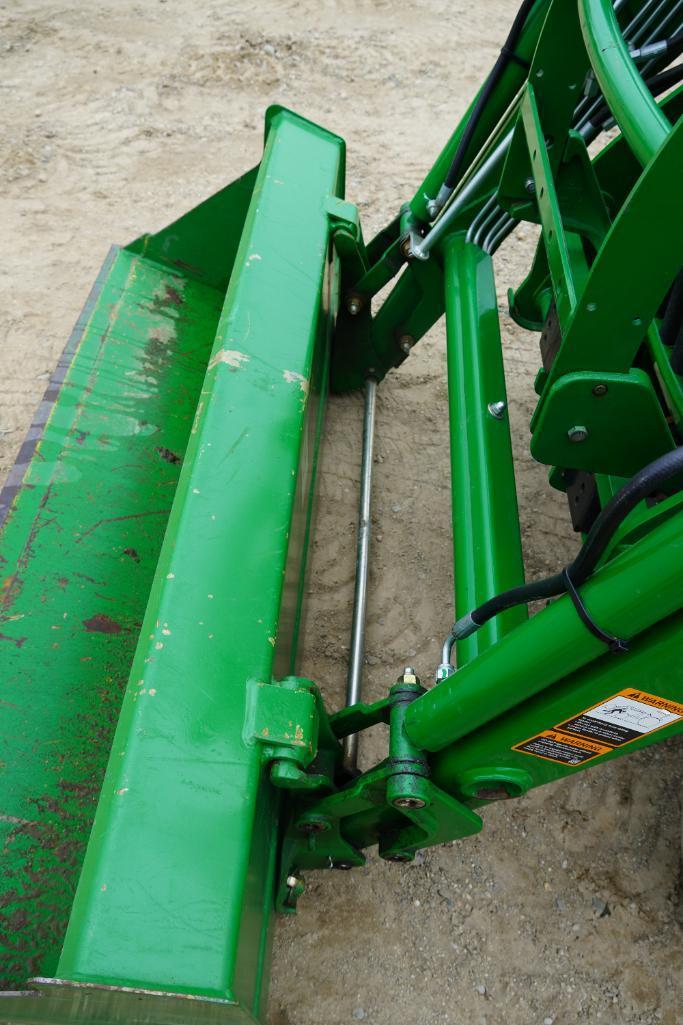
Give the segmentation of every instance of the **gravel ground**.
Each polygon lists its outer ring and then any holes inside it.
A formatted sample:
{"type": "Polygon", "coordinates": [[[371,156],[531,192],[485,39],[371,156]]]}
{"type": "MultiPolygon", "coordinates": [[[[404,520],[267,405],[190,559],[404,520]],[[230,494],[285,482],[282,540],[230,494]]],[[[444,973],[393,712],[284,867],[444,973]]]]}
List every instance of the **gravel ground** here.
{"type": "MultiPolygon", "coordinates": [[[[349,198],[360,204],[367,236],[389,218],[420,179],[496,53],[517,5],[510,0],[470,4],[425,0],[418,8],[401,0],[266,0],[248,8],[233,2],[60,2],[15,0],[0,5],[0,179],[5,246],[0,261],[2,369],[0,388],[0,474],[9,470],[41,394],[108,246],[168,222],[259,160],[263,109],[280,101],[347,137],[349,198]]],[[[484,832],[475,839],[427,852],[408,868],[383,863],[371,855],[367,868],[350,873],[313,874],[299,914],[277,924],[270,1025],[339,1025],[365,1020],[373,1025],[572,1025],[580,1023],[675,1025],[683,996],[679,915],[679,746],[672,742],[486,811],[484,832]]],[[[438,326],[380,390],[366,685],[368,699],[380,697],[407,660],[427,677],[452,614],[444,327],[438,326]]],[[[332,706],[342,699],[351,609],[362,401],[353,395],[331,400],[321,476],[320,522],[312,557],[309,617],[301,670],[321,683],[332,706]]],[[[502,316],[525,551],[529,576],[553,570],[576,549],[563,501],[546,487],[544,470],[527,456],[537,341],[502,316]]],[[[496,258],[500,295],[522,277],[534,236],[523,229],[496,258]]],[[[362,744],[363,765],[382,757],[383,737],[370,734],[362,744]]]]}

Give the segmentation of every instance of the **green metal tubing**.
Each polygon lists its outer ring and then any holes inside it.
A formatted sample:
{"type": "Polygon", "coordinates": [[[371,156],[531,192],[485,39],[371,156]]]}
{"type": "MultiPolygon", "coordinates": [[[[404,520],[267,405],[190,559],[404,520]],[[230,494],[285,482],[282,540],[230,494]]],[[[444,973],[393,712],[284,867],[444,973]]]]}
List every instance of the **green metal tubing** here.
{"type": "Polygon", "coordinates": [[[579,0],[579,16],[584,39],[590,61],[608,106],[628,143],[642,164],[647,164],[664,142],[671,128],[670,124],[651,95],[630,55],[615,14],[611,0],[579,0]]]}
{"type": "MultiPolygon", "coordinates": [[[[593,636],[581,622],[569,598],[565,595],[509,634],[467,666],[410,705],[406,718],[406,730],[413,743],[424,749],[435,751],[445,747],[600,656],[608,657],[604,644],[593,636]]],[[[683,514],[678,514],[601,568],[582,589],[584,600],[594,619],[604,629],[620,637],[631,638],[678,610],[683,602],[680,583],[683,570],[683,514]]],[[[626,666],[628,656],[620,656],[626,666]]]]}
{"type": "Polygon", "coordinates": [[[512,796],[527,789],[545,784],[669,738],[683,731],[683,719],[587,762],[576,765],[554,762],[513,750],[514,746],[543,731],[550,729],[627,688],[641,689],[663,698],[680,703],[683,699],[683,615],[678,613],[638,636],[627,657],[605,657],[568,676],[488,723],[482,730],[473,732],[430,758],[431,780],[461,800],[471,800],[482,789],[496,784],[504,786],[512,796]]]}
{"type": "MultiPolygon", "coordinates": [[[[465,242],[463,234],[450,237],[443,246],[447,341],[456,614],[458,618],[495,594],[525,582],[499,325],[492,261],[478,246],[465,242]]],[[[528,618],[525,605],[502,614],[458,645],[458,664],[462,666],[528,618]]]]}
{"type": "Polygon", "coordinates": [[[341,139],[281,109],[270,116],[270,130],[198,406],[146,612],[59,964],[52,980],[40,980],[41,997],[6,997],[3,1009],[11,1021],[250,1022],[264,1014],[277,850],[277,792],[270,786],[261,748],[246,731],[249,681],[270,682],[290,667],[302,559],[289,559],[299,531],[306,527],[313,452],[307,448],[307,416],[315,439],[317,408],[309,405],[309,392],[326,387],[322,377],[331,329],[330,231],[325,200],[343,190],[344,145],[341,139]]]}

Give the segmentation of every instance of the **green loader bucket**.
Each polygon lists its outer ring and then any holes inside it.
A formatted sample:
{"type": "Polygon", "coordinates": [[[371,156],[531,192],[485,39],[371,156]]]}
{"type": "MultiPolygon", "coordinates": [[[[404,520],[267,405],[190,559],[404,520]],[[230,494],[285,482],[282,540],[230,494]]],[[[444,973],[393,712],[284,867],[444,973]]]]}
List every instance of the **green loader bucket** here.
{"type": "Polygon", "coordinates": [[[262,164],[160,232],[110,251],[3,494],[2,564],[0,810],[2,845],[0,952],[0,1021],[34,1023],[126,1023],[252,1022],[264,1013],[276,871],[277,791],[266,783],[258,735],[258,686],[293,673],[315,465],[327,384],[330,336],[338,289],[327,207],[344,193],[344,142],[280,107],[268,112],[262,164]]]}

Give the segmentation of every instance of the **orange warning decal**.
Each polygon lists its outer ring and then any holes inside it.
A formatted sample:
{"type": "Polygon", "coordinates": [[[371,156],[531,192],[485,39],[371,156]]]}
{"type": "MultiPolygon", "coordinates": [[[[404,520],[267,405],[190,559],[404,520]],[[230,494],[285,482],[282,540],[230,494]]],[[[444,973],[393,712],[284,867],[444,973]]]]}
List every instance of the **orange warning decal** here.
{"type": "Polygon", "coordinates": [[[625,689],[563,722],[557,723],[554,728],[563,733],[589,740],[614,748],[618,748],[683,720],[683,704],[642,691],[636,688],[625,689]]]}
{"type": "Polygon", "coordinates": [[[643,737],[675,724],[679,733],[683,726],[683,704],[630,687],[555,725],[553,729],[546,730],[513,747],[515,750],[551,761],[573,766],[608,753],[643,737]]]}
{"type": "Polygon", "coordinates": [[[546,730],[513,747],[514,750],[555,762],[570,765],[582,764],[588,760],[610,752],[611,748],[592,740],[566,735],[555,730],[546,730]]]}
{"type": "Polygon", "coordinates": [[[627,688],[620,692],[621,696],[650,705],[656,708],[675,716],[683,717],[683,704],[678,703],[634,688],[627,688]]]}

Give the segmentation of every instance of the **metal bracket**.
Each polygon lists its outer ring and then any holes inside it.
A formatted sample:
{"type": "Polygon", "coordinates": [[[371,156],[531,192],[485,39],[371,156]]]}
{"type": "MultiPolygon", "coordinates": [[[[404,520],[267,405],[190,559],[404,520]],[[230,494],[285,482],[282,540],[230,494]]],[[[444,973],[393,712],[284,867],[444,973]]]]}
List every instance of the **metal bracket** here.
{"type": "Polygon", "coordinates": [[[627,477],[637,472],[641,467],[673,447],[672,436],[649,376],[641,369],[633,369],[626,373],[601,373],[595,370],[561,375],[550,387],[532,422],[531,453],[539,462],[562,467],[627,477]]]}
{"type": "Polygon", "coordinates": [[[308,869],[349,868],[364,864],[364,857],[359,847],[377,843],[383,860],[402,862],[411,861],[419,849],[478,832],[482,824],[479,816],[431,782],[426,755],[411,742],[404,728],[406,710],[425,692],[414,674],[405,672],[391,689],[389,697],[370,705],[353,706],[336,714],[329,722],[336,736],[343,736],[382,722],[389,723],[389,756],[376,766],[334,791],[312,801],[304,798],[293,805],[290,821],[284,837],[281,864],[282,880],[277,900],[278,909],[290,914],[294,911],[300,888],[291,885],[291,879],[301,883],[300,871],[308,869]]]}
{"type": "Polygon", "coordinates": [[[355,317],[366,306],[367,298],[363,292],[355,287],[355,283],[363,278],[368,269],[368,260],[362,233],[358,208],[353,204],[335,197],[329,197],[325,205],[333,243],[341,264],[342,288],[343,302],[348,313],[355,317]]]}
{"type": "Polygon", "coordinates": [[[272,763],[270,777],[274,785],[290,788],[300,785],[306,770],[316,756],[318,745],[319,717],[317,688],[311,681],[296,677],[289,677],[278,683],[269,684],[257,681],[249,681],[244,734],[245,742],[263,744],[263,759],[272,763]]]}

